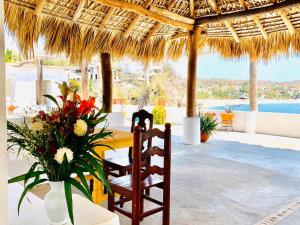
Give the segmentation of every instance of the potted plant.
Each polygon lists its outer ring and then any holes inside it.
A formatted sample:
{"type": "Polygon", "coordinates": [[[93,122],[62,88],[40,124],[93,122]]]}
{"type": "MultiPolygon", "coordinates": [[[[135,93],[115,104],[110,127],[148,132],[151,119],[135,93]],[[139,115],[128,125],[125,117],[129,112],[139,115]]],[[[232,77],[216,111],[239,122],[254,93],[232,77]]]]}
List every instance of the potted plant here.
{"type": "Polygon", "coordinates": [[[9,180],[9,183],[24,181],[24,190],[20,198],[18,206],[18,212],[26,193],[36,186],[45,182],[49,182],[52,190],[45,196],[45,206],[47,214],[52,224],[62,224],[66,223],[69,215],[70,220],[74,224],[73,214],[72,185],[80,191],[92,202],[92,194],[85,178],[86,173],[90,174],[102,183],[109,191],[109,186],[103,168],[102,160],[94,149],[98,146],[103,146],[100,141],[113,133],[106,131],[106,125],[95,133],[94,130],[97,125],[106,121],[106,115],[94,105],[96,98],[90,98],[82,101],[76,92],[76,88],[65,82],[59,85],[61,96],[60,95],[61,102],[49,95],[44,95],[55,103],[56,109],[48,113],[41,111],[34,117],[30,123],[25,122],[23,126],[9,122],[7,123],[8,133],[8,150],[14,148],[26,151],[36,159],[27,173],[16,177],[9,180]]]}
{"type": "Polygon", "coordinates": [[[201,137],[201,142],[206,142],[213,133],[217,131],[217,128],[218,124],[216,119],[214,119],[214,114],[210,113],[201,113],[200,116],[200,123],[201,137]]]}

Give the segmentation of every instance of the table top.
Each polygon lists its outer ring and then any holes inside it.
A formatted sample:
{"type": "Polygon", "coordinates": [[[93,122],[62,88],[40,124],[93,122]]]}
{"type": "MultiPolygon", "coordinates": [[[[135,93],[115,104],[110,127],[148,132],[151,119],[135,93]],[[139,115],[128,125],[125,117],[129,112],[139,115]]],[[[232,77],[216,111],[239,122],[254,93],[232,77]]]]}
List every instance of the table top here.
{"type": "MultiPolygon", "coordinates": [[[[49,221],[44,208],[44,201],[33,194],[29,192],[27,196],[30,202],[25,198],[22,204],[20,212],[20,216],[17,215],[17,207],[18,201],[22,191],[22,186],[18,184],[9,184],[8,198],[9,220],[9,225],[50,225],[50,221],[49,221]]],[[[73,194],[74,216],[74,221],[76,225],[120,225],[119,221],[119,217],[115,214],[100,206],[96,205],[88,200],[77,194],[73,194]]],[[[66,225],[72,225],[69,221],[66,225]]]]}
{"type": "MultiPolygon", "coordinates": [[[[104,139],[101,139],[101,143],[102,143],[111,147],[114,149],[116,149],[126,147],[133,146],[133,133],[127,131],[119,130],[110,129],[106,130],[109,131],[113,132],[112,136],[104,139]]],[[[96,131],[97,133],[97,128],[96,131]]]]}

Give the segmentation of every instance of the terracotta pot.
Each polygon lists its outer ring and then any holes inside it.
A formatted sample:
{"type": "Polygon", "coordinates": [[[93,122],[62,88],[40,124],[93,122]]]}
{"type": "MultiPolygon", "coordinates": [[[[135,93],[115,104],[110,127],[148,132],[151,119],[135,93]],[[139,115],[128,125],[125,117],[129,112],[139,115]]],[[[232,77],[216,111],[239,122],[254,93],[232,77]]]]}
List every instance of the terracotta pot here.
{"type": "Polygon", "coordinates": [[[201,133],[201,142],[203,142],[203,143],[207,141],[209,138],[209,134],[205,133],[201,133]]]}

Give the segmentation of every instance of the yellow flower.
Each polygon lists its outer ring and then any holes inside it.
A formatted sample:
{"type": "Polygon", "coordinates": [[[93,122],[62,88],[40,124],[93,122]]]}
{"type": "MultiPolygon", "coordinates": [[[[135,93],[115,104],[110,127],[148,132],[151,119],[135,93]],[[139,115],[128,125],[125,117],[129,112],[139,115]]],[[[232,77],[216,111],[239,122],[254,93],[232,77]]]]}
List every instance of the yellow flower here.
{"type": "Polygon", "coordinates": [[[62,147],[64,148],[59,148],[56,153],[54,157],[55,160],[60,164],[62,164],[64,160],[64,156],[66,155],[67,161],[70,162],[72,161],[73,157],[73,153],[70,148],[62,147]]]}
{"type": "Polygon", "coordinates": [[[35,121],[37,122],[33,122],[32,125],[32,130],[36,132],[42,131],[44,128],[44,123],[40,121],[35,121]]]}
{"type": "Polygon", "coordinates": [[[78,136],[84,136],[87,132],[88,127],[86,122],[83,120],[79,119],[79,121],[78,119],[74,126],[74,134],[78,136]]]}

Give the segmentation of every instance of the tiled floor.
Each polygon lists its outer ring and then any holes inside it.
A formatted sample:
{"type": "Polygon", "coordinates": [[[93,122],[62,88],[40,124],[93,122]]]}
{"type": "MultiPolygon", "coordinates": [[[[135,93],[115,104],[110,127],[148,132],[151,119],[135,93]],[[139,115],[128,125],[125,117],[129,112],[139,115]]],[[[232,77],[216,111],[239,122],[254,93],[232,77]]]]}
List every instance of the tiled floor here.
{"type": "MultiPolygon", "coordinates": [[[[172,176],[172,209],[171,213],[172,225],[253,225],[276,212],[284,206],[289,204],[300,197],[300,152],[291,149],[300,150],[300,139],[286,138],[264,135],[220,132],[207,143],[196,146],[189,146],[182,144],[181,131],[178,127],[173,133],[172,176]]],[[[297,211],[280,221],[278,225],[296,225],[300,224],[299,220],[300,210],[297,211]]],[[[141,225],[161,225],[161,213],[142,221],[141,225]]],[[[121,225],[129,225],[131,221],[120,215],[121,225]]],[[[151,192],[156,196],[160,197],[160,190],[151,192]]],[[[111,154],[126,154],[128,151],[119,151],[111,154]]]]}

